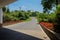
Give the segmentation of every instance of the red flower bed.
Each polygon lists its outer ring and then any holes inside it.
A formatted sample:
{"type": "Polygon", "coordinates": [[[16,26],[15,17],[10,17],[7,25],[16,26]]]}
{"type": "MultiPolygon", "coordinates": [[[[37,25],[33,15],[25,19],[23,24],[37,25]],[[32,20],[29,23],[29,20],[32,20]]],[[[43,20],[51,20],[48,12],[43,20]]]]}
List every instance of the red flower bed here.
{"type": "Polygon", "coordinates": [[[41,25],[50,29],[54,28],[53,27],[53,23],[44,22],[40,22],[41,25]]]}

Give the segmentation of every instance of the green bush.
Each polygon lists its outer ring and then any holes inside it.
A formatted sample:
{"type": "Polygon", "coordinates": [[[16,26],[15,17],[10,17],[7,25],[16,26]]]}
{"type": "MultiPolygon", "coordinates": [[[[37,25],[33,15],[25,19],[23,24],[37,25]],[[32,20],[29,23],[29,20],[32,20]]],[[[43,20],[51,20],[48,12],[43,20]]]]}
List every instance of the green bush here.
{"type": "Polygon", "coordinates": [[[38,18],[38,22],[42,22],[44,20],[42,18],[38,18]]]}
{"type": "Polygon", "coordinates": [[[43,22],[48,22],[48,19],[43,19],[43,22]]]}
{"type": "Polygon", "coordinates": [[[38,22],[48,22],[47,15],[46,13],[38,13],[36,17],[37,17],[38,22]]]}
{"type": "Polygon", "coordinates": [[[8,21],[10,20],[9,15],[4,12],[3,15],[3,22],[8,21]]]}
{"type": "Polygon", "coordinates": [[[6,21],[13,21],[11,20],[15,21],[20,20],[25,20],[29,19],[30,16],[24,11],[16,11],[18,10],[11,12],[4,12],[3,15],[3,19],[4,23],[6,21]]]}
{"type": "Polygon", "coordinates": [[[55,14],[56,12],[56,16],[54,28],[56,32],[60,32],[60,4],[59,4],[56,9],[55,14]]]}
{"type": "Polygon", "coordinates": [[[54,23],[55,21],[56,14],[55,13],[52,13],[48,14],[47,18],[48,22],[54,23]]]}

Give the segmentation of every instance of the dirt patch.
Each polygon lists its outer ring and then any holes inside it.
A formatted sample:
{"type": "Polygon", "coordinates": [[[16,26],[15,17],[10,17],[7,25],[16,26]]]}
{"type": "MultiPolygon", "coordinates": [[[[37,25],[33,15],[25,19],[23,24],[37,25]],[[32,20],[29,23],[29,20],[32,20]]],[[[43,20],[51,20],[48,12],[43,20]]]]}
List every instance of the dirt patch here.
{"type": "Polygon", "coordinates": [[[9,25],[15,24],[16,23],[20,23],[24,21],[22,20],[18,20],[20,21],[7,21],[3,23],[4,26],[9,25]]]}

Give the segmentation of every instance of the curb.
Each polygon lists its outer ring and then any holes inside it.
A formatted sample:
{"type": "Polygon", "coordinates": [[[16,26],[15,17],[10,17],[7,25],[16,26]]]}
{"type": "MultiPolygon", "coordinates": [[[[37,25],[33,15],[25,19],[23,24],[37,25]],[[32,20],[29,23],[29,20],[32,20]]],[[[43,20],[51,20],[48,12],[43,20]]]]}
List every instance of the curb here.
{"type": "Polygon", "coordinates": [[[42,28],[51,39],[52,40],[60,40],[60,36],[57,36],[60,35],[55,32],[45,27],[44,27],[40,24],[42,28]]]}
{"type": "Polygon", "coordinates": [[[50,40],[52,40],[50,38],[43,29],[44,28],[40,27],[41,25],[39,23],[38,25],[41,29],[42,30],[45,35],[46,33],[46,36],[45,37],[49,39],[50,40]]]}

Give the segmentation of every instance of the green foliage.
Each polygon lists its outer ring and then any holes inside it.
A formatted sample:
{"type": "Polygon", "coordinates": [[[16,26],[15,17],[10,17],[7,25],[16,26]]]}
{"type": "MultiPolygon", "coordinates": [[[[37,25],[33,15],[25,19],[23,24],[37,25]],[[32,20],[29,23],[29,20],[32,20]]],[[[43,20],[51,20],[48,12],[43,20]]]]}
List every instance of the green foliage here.
{"type": "Polygon", "coordinates": [[[4,7],[2,8],[3,12],[6,12],[6,7],[4,7]]]}
{"type": "Polygon", "coordinates": [[[6,11],[8,14],[10,11],[8,7],[6,11]]]}
{"type": "Polygon", "coordinates": [[[56,11],[55,12],[56,14],[55,25],[54,27],[55,31],[59,32],[60,28],[60,3],[57,7],[56,11]]]}
{"type": "Polygon", "coordinates": [[[4,22],[9,21],[14,21],[21,20],[25,20],[29,19],[30,15],[30,11],[29,13],[25,11],[21,10],[20,11],[16,10],[12,12],[11,13],[9,9],[4,10],[6,9],[2,10],[4,11],[3,14],[3,20],[4,22]],[[7,10],[7,11],[6,12],[6,10],[7,10]]]}
{"type": "Polygon", "coordinates": [[[8,14],[4,13],[3,16],[3,20],[4,22],[9,20],[9,18],[8,14]]]}
{"type": "MultiPolygon", "coordinates": [[[[40,13],[38,11],[34,11],[28,10],[29,11],[20,10],[16,10],[12,12],[11,13],[9,9],[10,8],[4,7],[2,8],[4,13],[3,12],[3,17],[4,21],[3,19],[4,23],[6,21],[13,21],[22,20],[26,20],[30,18],[28,17],[35,17],[40,13]]],[[[40,18],[40,20],[41,20],[41,19],[40,18]]]]}
{"type": "Polygon", "coordinates": [[[42,22],[44,20],[41,18],[37,18],[38,20],[38,22],[42,22]]]}
{"type": "Polygon", "coordinates": [[[54,13],[50,14],[48,16],[48,22],[50,22],[54,23],[55,22],[55,18],[56,14],[54,13]]]}
{"type": "Polygon", "coordinates": [[[38,12],[37,17],[38,22],[43,22],[41,21],[47,22],[48,21],[47,18],[48,14],[44,13],[39,13],[38,12]]]}
{"type": "Polygon", "coordinates": [[[55,13],[51,14],[48,15],[48,22],[53,22],[54,24],[54,28],[56,32],[60,32],[60,0],[42,0],[41,4],[42,4],[44,11],[45,12],[50,12],[48,11],[52,10],[52,8],[56,6],[56,10],[55,13]]]}
{"type": "Polygon", "coordinates": [[[56,14],[54,13],[46,14],[48,13],[39,13],[38,15],[37,13],[37,18],[38,22],[53,22],[51,23],[55,22],[55,18],[56,14]]]}
{"type": "Polygon", "coordinates": [[[59,3],[60,5],[60,0],[42,0],[41,3],[43,7],[44,11],[43,9],[44,12],[50,12],[48,11],[52,10],[52,8],[58,5],[59,3]]]}

